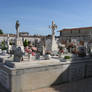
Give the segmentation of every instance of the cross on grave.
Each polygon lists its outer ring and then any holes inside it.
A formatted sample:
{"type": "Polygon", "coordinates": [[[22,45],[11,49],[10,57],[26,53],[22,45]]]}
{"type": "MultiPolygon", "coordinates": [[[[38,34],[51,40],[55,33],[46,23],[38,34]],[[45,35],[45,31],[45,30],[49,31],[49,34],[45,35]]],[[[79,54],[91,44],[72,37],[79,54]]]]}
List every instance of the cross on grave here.
{"type": "Polygon", "coordinates": [[[57,51],[58,51],[58,46],[55,39],[55,29],[57,29],[57,26],[54,21],[52,21],[52,25],[48,27],[52,30],[52,34],[51,45],[51,50],[52,52],[57,51]]]}

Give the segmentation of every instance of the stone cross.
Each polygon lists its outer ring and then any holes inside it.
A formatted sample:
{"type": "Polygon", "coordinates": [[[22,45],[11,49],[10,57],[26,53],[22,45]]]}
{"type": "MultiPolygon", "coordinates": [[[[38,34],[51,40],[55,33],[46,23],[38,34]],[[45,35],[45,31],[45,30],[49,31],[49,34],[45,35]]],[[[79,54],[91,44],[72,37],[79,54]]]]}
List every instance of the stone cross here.
{"type": "Polygon", "coordinates": [[[52,25],[48,27],[51,28],[52,32],[52,35],[55,35],[55,30],[57,27],[57,26],[54,21],[52,21],[52,25]]]}
{"type": "Polygon", "coordinates": [[[17,20],[16,23],[15,28],[16,26],[16,37],[19,38],[19,29],[20,23],[19,25],[19,20],[17,20]]]}
{"type": "Polygon", "coordinates": [[[58,47],[56,42],[55,39],[55,30],[57,27],[57,26],[54,21],[52,21],[52,25],[48,27],[52,30],[52,41],[51,45],[52,43],[51,47],[51,51],[57,51],[58,47]]]}

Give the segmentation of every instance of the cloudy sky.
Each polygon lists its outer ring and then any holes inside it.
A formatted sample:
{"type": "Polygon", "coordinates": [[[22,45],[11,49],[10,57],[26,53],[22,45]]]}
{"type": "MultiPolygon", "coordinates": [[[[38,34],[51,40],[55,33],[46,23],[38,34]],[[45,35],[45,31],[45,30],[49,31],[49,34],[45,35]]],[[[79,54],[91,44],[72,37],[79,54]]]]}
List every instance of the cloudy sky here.
{"type": "Polygon", "coordinates": [[[57,31],[64,28],[81,27],[85,27],[92,26],[92,0],[0,0],[0,29],[3,29],[4,33],[14,33],[16,32],[15,27],[16,20],[19,20],[20,22],[20,31],[22,32],[26,32],[26,31],[30,33],[31,34],[39,34],[44,35],[51,34],[51,31],[48,26],[50,25],[53,19],[58,27],[56,30],[56,35],[59,35],[59,31],[58,33],[57,31]]]}

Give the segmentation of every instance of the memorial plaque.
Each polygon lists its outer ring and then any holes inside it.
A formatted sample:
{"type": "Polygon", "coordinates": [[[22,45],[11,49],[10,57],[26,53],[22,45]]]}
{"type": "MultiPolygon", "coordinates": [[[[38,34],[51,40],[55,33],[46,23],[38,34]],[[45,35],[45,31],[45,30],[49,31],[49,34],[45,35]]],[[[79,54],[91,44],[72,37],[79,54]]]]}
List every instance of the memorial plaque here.
{"type": "Polygon", "coordinates": [[[84,78],[85,68],[84,64],[78,64],[74,65],[71,65],[70,69],[69,70],[69,81],[73,81],[83,79],[84,78]]]}
{"type": "Polygon", "coordinates": [[[0,82],[5,88],[9,88],[9,77],[8,73],[2,70],[0,70],[0,82]]]}

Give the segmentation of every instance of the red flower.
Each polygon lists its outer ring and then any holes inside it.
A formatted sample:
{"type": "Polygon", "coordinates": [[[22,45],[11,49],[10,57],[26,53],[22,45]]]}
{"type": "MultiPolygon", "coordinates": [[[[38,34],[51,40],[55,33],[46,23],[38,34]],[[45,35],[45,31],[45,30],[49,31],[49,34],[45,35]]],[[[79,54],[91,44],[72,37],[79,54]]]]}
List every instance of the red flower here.
{"type": "Polygon", "coordinates": [[[30,53],[32,53],[32,50],[27,48],[26,47],[25,52],[30,53]]]}
{"type": "Polygon", "coordinates": [[[64,53],[64,50],[60,50],[61,53],[64,53]]]}

